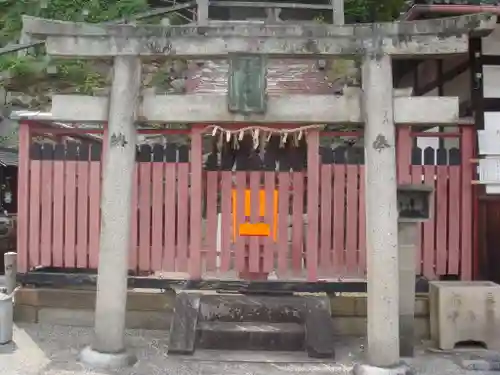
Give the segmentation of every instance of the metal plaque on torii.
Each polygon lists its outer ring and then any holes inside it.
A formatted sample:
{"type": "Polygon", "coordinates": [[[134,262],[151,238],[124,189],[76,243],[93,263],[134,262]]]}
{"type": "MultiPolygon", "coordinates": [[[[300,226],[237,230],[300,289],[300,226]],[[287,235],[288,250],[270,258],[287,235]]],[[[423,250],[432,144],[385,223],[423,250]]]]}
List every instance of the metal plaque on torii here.
{"type": "Polygon", "coordinates": [[[262,114],[266,112],[267,106],[267,95],[266,91],[267,77],[267,62],[265,57],[261,55],[246,55],[239,54],[230,56],[229,61],[228,92],[228,110],[233,113],[250,114],[262,114]]]}

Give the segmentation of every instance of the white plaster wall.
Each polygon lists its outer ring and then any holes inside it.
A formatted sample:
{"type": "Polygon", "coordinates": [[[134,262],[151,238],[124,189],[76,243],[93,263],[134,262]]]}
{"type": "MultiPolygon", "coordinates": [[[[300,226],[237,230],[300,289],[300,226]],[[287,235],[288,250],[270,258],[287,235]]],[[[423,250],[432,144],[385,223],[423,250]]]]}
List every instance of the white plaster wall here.
{"type": "MultiPolygon", "coordinates": [[[[483,68],[483,94],[485,98],[500,98],[500,66],[491,66],[485,65],[483,68]]],[[[487,37],[482,39],[482,49],[484,55],[496,56],[500,55],[500,27],[499,26],[487,37]]],[[[498,129],[500,125],[500,112],[485,112],[485,131],[490,129],[494,130],[498,129]]]]}
{"type": "Polygon", "coordinates": [[[485,55],[498,55],[500,52],[500,27],[497,25],[496,29],[492,32],[489,36],[482,39],[482,53],[485,55]]]}
{"type": "MultiPolygon", "coordinates": [[[[491,66],[485,65],[483,68],[483,96],[486,98],[500,98],[500,66],[491,66]]],[[[497,28],[487,37],[482,39],[482,49],[483,55],[496,56],[500,55],[500,28],[497,24],[497,28]]],[[[500,112],[484,112],[484,124],[485,130],[500,130],[500,112]]],[[[486,185],[486,194],[500,194],[500,185],[486,185]]]]}
{"type": "Polygon", "coordinates": [[[483,65],[483,73],[484,77],[483,84],[483,94],[484,98],[500,98],[500,66],[483,65]]]}
{"type": "MultiPolygon", "coordinates": [[[[461,74],[451,81],[447,82],[443,85],[443,96],[458,96],[461,103],[470,99],[470,73],[468,70],[461,74]]],[[[431,82],[437,78],[437,69],[435,60],[429,60],[419,65],[419,80],[418,87],[422,87],[431,82]]],[[[443,59],[443,72],[449,71],[467,60],[468,56],[452,56],[443,59]]],[[[419,137],[417,140],[417,146],[423,149],[428,147],[439,148],[439,138],[419,137]]],[[[414,77],[414,73],[412,72],[403,77],[400,83],[401,87],[413,86],[414,77]]],[[[445,138],[443,144],[447,149],[459,147],[459,139],[445,138]]],[[[424,94],[424,96],[438,96],[439,93],[437,88],[424,94]]],[[[447,127],[442,130],[452,132],[456,131],[456,127],[447,127]]],[[[438,126],[427,130],[427,132],[439,132],[438,126]]]]}

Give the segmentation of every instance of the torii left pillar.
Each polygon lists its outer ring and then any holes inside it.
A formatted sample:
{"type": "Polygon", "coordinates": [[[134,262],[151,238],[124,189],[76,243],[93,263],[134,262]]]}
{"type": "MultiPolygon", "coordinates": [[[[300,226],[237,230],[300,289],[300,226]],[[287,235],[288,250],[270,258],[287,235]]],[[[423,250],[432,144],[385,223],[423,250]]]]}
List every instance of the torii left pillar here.
{"type": "Polygon", "coordinates": [[[114,71],[110,97],[108,129],[106,139],[107,149],[104,162],[101,210],[101,223],[99,261],[95,318],[95,331],[92,345],[83,350],[80,357],[81,361],[94,367],[107,368],[117,368],[130,365],[136,361],[135,355],[126,350],[124,341],[127,289],[128,260],[129,244],[131,224],[131,204],[136,142],[137,135],[135,127],[141,84],[141,62],[139,56],[116,56],[114,60],[114,71]]]}

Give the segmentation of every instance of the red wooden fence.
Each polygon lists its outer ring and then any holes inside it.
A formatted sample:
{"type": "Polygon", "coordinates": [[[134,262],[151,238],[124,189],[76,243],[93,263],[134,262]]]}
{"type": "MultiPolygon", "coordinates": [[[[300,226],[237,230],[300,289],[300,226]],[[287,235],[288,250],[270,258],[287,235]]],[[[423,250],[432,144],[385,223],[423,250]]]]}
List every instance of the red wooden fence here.
{"type": "MultiPolygon", "coordinates": [[[[364,166],[361,159],[355,162],[339,162],[318,153],[318,137],[309,135],[308,171],[201,171],[201,133],[193,137],[191,155],[185,147],[173,153],[161,145],[155,145],[152,151],[144,145],[145,160],[138,159],[134,176],[133,209],[130,256],[130,269],[139,273],[163,275],[163,277],[207,277],[232,278],[271,273],[281,279],[310,279],[364,278],[366,263],[364,184],[364,166]],[[249,220],[273,223],[274,204],[278,206],[276,237],[233,237],[233,213],[239,223],[244,221],[244,192],[247,188],[251,190],[252,202],[258,201],[259,191],[266,191],[265,218],[259,218],[259,204],[252,204],[249,220]],[[232,208],[232,190],[236,190],[236,213],[232,208]],[[278,202],[274,202],[274,191],[278,191],[278,202]],[[197,158],[192,151],[197,147],[197,158]]],[[[31,144],[28,126],[23,125],[20,136],[19,214],[18,249],[21,273],[38,266],[73,268],[96,268],[98,263],[100,186],[101,176],[101,144],[31,144]]],[[[460,139],[460,150],[451,150],[445,155],[438,150],[437,163],[426,161],[426,150],[420,163],[412,140],[415,135],[408,126],[400,129],[398,136],[398,174],[400,183],[423,183],[435,187],[433,219],[423,224],[416,273],[432,279],[451,274],[470,280],[472,269],[472,166],[474,131],[473,127],[462,127],[460,132],[446,134],[460,139]]]]}

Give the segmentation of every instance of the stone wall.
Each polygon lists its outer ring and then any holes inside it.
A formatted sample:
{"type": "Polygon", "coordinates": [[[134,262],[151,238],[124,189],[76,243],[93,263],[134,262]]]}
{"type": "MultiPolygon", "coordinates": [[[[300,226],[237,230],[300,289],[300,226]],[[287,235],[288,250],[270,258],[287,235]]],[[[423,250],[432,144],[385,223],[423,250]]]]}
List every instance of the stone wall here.
{"type": "MultiPolygon", "coordinates": [[[[16,294],[15,309],[15,320],[19,322],[44,323],[59,325],[82,326],[92,326],[93,322],[95,298],[95,290],[69,289],[23,288],[16,294]]],[[[164,292],[157,290],[130,290],[128,294],[126,324],[128,328],[133,328],[169,330],[175,298],[175,293],[171,291],[164,292]]],[[[331,296],[331,305],[332,321],[335,333],[340,336],[362,336],[366,334],[366,296],[331,296]]],[[[429,315],[428,300],[426,296],[418,296],[416,300],[416,314],[415,325],[417,338],[424,339],[429,338],[429,315]]]]}

